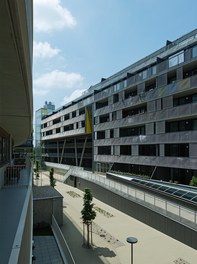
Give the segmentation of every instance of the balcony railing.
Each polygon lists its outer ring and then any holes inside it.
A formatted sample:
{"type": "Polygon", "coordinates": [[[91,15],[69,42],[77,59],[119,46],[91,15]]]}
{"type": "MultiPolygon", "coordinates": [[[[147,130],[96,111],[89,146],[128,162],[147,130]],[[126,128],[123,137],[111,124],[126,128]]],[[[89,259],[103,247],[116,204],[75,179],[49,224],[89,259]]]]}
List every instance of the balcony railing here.
{"type": "Polygon", "coordinates": [[[19,184],[19,183],[21,180],[21,170],[25,168],[25,165],[16,165],[12,166],[8,166],[6,169],[5,173],[4,184],[5,186],[10,185],[15,185],[19,184]]]}

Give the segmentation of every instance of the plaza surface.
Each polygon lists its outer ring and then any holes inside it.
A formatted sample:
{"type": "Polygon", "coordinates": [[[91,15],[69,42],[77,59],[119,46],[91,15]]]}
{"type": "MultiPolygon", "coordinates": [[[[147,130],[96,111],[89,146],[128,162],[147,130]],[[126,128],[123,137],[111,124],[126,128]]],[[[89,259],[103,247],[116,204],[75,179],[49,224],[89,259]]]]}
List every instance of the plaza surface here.
{"type": "MultiPolygon", "coordinates": [[[[134,259],[134,264],[141,264],[148,263],[155,264],[197,264],[197,251],[194,249],[150,227],[94,198],[93,201],[97,214],[96,218],[93,225],[93,244],[91,249],[87,249],[83,244],[83,226],[81,218],[81,211],[83,207],[83,192],[78,189],[57,181],[55,188],[64,196],[63,221],[63,225],[61,229],[68,244],[76,264],[103,264],[101,263],[124,264],[131,263],[131,246],[126,241],[127,237],[136,237],[139,242],[133,245],[134,259]]],[[[42,177],[42,185],[49,184],[49,178],[43,174],[42,177]]]]}

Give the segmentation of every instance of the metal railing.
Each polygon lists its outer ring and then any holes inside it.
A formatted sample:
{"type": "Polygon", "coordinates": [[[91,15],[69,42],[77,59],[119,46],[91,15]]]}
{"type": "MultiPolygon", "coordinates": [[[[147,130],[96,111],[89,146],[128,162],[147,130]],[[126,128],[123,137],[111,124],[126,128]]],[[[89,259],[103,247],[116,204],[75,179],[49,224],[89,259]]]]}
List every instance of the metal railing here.
{"type": "Polygon", "coordinates": [[[27,157],[24,164],[17,165],[7,166],[4,173],[4,187],[12,187],[21,186],[25,186],[29,185],[29,178],[31,167],[31,162],[27,157]]]}
{"type": "MultiPolygon", "coordinates": [[[[70,170],[71,173],[68,172],[68,175],[72,175],[90,181],[107,189],[125,198],[135,202],[148,208],[154,211],[166,216],[191,228],[197,230],[197,211],[178,204],[177,200],[174,202],[166,200],[157,194],[152,194],[145,192],[147,191],[140,190],[132,186],[127,185],[122,183],[116,182],[101,175],[83,170],[77,167],[71,167],[70,170]]],[[[51,163],[52,168],[57,165],[55,163],[51,163]]],[[[64,177],[58,179],[61,180],[65,181],[64,177]]],[[[64,165],[61,165],[62,170],[64,168],[64,165]]],[[[61,164],[57,164],[59,168],[61,164]]],[[[67,169],[69,168],[65,165],[67,169]]]]}
{"type": "Polygon", "coordinates": [[[6,167],[4,178],[4,185],[7,186],[11,186],[20,184],[23,180],[22,178],[23,178],[21,171],[25,169],[25,165],[12,165],[14,166],[10,166],[6,167]]]}
{"type": "Polygon", "coordinates": [[[69,247],[67,243],[55,218],[53,214],[52,217],[52,226],[51,226],[57,243],[63,259],[65,264],[67,263],[70,264],[75,264],[75,261],[73,257],[69,247]]]}

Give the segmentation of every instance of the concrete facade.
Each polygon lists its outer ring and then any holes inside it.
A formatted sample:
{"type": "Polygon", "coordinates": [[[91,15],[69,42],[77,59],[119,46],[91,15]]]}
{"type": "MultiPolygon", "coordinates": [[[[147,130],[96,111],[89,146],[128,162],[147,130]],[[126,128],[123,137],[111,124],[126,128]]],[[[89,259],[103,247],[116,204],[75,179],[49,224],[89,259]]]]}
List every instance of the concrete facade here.
{"type": "Polygon", "coordinates": [[[94,171],[105,172],[111,170],[128,172],[134,174],[144,174],[157,179],[188,184],[193,176],[197,176],[197,153],[195,148],[197,135],[197,29],[172,42],[167,42],[164,47],[112,76],[89,88],[84,95],[62,107],[58,111],[42,120],[42,140],[45,151],[44,157],[45,161],[85,167],[94,171]],[[88,130],[90,120],[93,126],[88,130]],[[86,137],[89,145],[86,144],[86,137]]]}
{"type": "Polygon", "coordinates": [[[53,214],[59,226],[63,225],[62,224],[63,218],[63,195],[59,194],[57,190],[50,186],[44,186],[42,187],[34,187],[33,190],[33,217],[34,219],[33,224],[34,228],[41,228],[51,226],[52,222],[52,216],[53,214]]]}

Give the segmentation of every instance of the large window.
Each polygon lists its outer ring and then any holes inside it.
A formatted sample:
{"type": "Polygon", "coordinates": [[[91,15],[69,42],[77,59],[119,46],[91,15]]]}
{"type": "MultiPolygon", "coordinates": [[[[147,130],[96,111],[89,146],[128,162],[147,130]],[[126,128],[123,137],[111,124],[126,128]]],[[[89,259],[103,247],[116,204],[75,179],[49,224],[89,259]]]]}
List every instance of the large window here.
{"type": "Polygon", "coordinates": [[[129,155],[130,157],[131,153],[131,145],[120,145],[120,155],[129,155]]]}
{"type": "Polygon", "coordinates": [[[97,131],[97,139],[105,139],[105,131],[97,131]]]}
{"type": "Polygon", "coordinates": [[[111,155],[111,146],[99,146],[98,149],[98,155],[111,155]]]}
{"type": "Polygon", "coordinates": [[[137,90],[136,86],[134,87],[133,87],[127,90],[125,90],[125,99],[131,98],[137,95],[137,90]]]}
{"type": "Polygon", "coordinates": [[[148,106],[144,105],[139,107],[135,108],[137,107],[133,107],[127,108],[122,110],[122,116],[123,118],[139,114],[143,114],[143,113],[147,112],[147,107],[148,106]]]}
{"type": "Polygon", "coordinates": [[[192,94],[194,95],[188,95],[176,98],[173,99],[173,106],[177,106],[186,104],[190,103],[197,102],[197,94],[192,94]]]}
{"type": "Polygon", "coordinates": [[[59,118],[54,119],[53,121],[53,125],[59,123],[61,120],[60,116],[59,118]]]}
{"type": "Polygon", "coordinates": [[[106,115],[102,115],[98,118],[100,119],[100,123],[110,122],[109,121],[109,114],[104,114],[106,115]]]}
{"type": "Polygon", "coordinates": [[[165,144],[165,156],[169,156],[182,157],[189,157],[189,144],[165,144]]]}
{"type": "Polygon", "coordinates": [[[155,144],[151,144],[153,145],[139,145],[139,155],[146,156],[158,156],[159,154],[159,145],[155,144]]]}
{"type": "Polygon", "coordinates": [[[177,53],[172,56],[169,57],[169,68],[173,67],[179,64],[184,62],[184,51],[181,51],[177,53]]]}
{"type": "Polygon", "coordinates": [[[98,109],[108,106],[108,98],[105,99],[98,102],[96,102],[96,109],[98,109]]]}
{"type": "Polygon", "coordinates": [[[187,120],[182,120],[178,121],[166,122],[166,132],[179,132],[184,131],[197,130],[197,119],[189,119],[187,120]]]}
{"type": "Polygon", "coordinates": [[[127,137],[132,136],[145,135],[145,126],[142,126],[138,127],[132,127],[120,128],[120,137],[127,137]]]}

